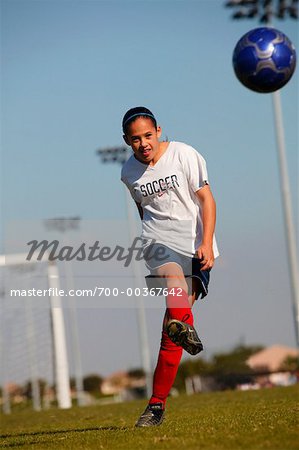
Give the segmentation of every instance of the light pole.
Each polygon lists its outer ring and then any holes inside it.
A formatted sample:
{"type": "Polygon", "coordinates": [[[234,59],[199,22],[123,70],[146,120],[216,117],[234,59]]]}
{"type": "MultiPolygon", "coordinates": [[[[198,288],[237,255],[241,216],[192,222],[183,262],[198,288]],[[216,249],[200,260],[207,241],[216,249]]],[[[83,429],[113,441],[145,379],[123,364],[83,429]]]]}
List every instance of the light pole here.
{"type": "MultiPolygon", "coordinates": [[[[36,335],[32,310],[32,299],[30,296],[25,303],[25,312],[26,330],[26,334],[29,356],[30,373],[31,383],[31,388],[33,408],[36,412],[41,410],[41,398],[38,371],[37,354],[36,335]]],[[[35,265],[29,265],[21,267],[16,266],[15,271],[26,274],[26,287],[27,289],[27,284],[30,277],[30,272],[35,270],[35,265]]]]}
{"type": "Polygon", "coordinates": [[[59,292],[60,286],[59,274],[57,266],[53,261],[49,261],[48,266],[48,279],[50,302],[51,318],[53,334],[53,340],[55,364],[55,374],[56,394],[59,407],[64,409],[72,407],[70,392],[69,377],[69,371],[65,338],[65,332],[63,312],[60,296],[56,294],[59,292]]]}
{"type": "MultiPolygon", "coordinates": [[[[6,293],[5,289],[1,287],[0,293],[0,297],[1,301],[0,328],[0,355],[2,363],[1,370],[2,380],[2,410],[4,414],[11,414],[11,406],[10,395],[8,387],[7,378],[7,364],[5,364],[5,353],[4,332],[3,334],[4,326],[4,314],[3,312],[5,308],[5,299],[6,293]]],[[[0,265],[1,267],[1,260],[0,265]]]]}
{"type": "MultiPolygon", "coordinates": [[[[71,337],[74,360],[75,382],[77,397],[77,402],[80,407],[85,405],[81,359],[79,338],[78,325],[75,302],[75,297],[69,297],[70,320],[71,326],[71,337]]],[[[81,219],[77,216],[72,217],[64,217],[49,219],[45,220],[45,227],[50,230],[56,230],[63,233],[66,233],[70,230],[77,230],[81,219]]],[[[69,291],[74,288],[72,268],[71,269],[70,261],[65,263],[66,283],[68,292],[69,291]]]]}
{"type": "MultiPolygon", "coordinates": [[[[285,228],[288,256],[291,290],[296,343],[299,348],[299,274],[298,267],[296,238],[293,218],[291,198],[286,156],[284,132],[280,93],[279,90],[272,93],[275,130],[276,134],[278,158],[281,186],[281,192],[283,207],[285,228]]],[[[225,6],[237,8],[235,12],[232,16],[233,19],[246,19],[259,18],[260,22],[270,26],[272,18],[275,17],[279,19],[283,19],[288,16],[293,19],[298,19],[298,0],[277,0],[275,9],[275,2],[272,0],[231,0],[226,2],[225,6]]]]}
{"type": "MultiPolygon", "coordinates": [[[[146,378],[146,390],[148,398],[151,394],[152,386],[152,380],[150,354],[145,311],[142,296],[138,297],[138,305],[137,309],[139,329],[141,358],[143,368],[146,378]]],[[[102,163],[116,163],[123,165],[129,157],[131,153],[128,147],[123,146],[121,147],[117,147],[105,148],[97,150],[97,154],[100,156],[102,163]]],[[[133,204],[128,190],[125,188],[126,194],[127,212],[129,227],[130,241],[133,242],[137,235],[136,221],[134,215],[135,212],[132,208],[133,204]]],[[[132,266],[134,277],[135,288],[141,288],[141,281],[143,276],[139,265],[133,257],[132,262],[132,266]]]]}

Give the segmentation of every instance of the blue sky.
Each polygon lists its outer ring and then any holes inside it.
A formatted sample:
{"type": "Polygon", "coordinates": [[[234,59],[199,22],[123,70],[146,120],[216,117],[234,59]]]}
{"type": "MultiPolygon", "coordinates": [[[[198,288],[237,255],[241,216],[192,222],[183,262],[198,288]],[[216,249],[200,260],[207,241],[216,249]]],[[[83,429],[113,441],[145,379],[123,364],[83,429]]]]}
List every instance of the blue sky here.
{"type": "MultiPolygon", "coordinates": [[[[209,352],[229,348],[243,339],[247,343],[295,345],[279,183],[271,95],[256,94],[243,87],[234,75],[231,62],[233,49],[239,38],[250,29],[259,25],[256,21],[232,21],[230,9],[225,9],[223,0],[173,1],[113,1],[49,0],[29,1],[1,0],[1,66],[2,182],[2,220],[1,251],[12,251],[7,239],[10,222],[19,223],[21,233],[24,220],[40,223],[46,218],[79,215],[84,221],[123,220],[127,217],[124,190],[119,178],[121,169],[116,165],[101,165],[95,150],[107,146],[122,145],[121,120],[128,107],[145,105],[154,112],[163,130],[163,137],[188,143],[196,148],[207,160],[210,181],[218,206],[217,234],[221,255],[214,268],[209,301],[195,307],[198,325],[209,352]]],[[[98,312],[80,309],[79,328],[84,371],[106,373],[122,368],[140,365],[135,314],[130,310],[98,312]],[[100,339],[108,323],[115,323],[116,339],[109,353],[100,339]],[[115,356],[123,331],[121,325],[124,315],[130,326],[125,331],[128,343],[121,355],[115,356]],[[92,353],[85,350],[94,345],[92,353]]],[[[298,70],[281,92],[289,173],[294,208],[298,201],[298,70]]],[[[155,361],[160,332],[161,310],[149,310],[148,317],[152,357],[155,361]]],[[[285,32],[298,48],[298,22],[288,19],[273,24],[285,32]]]]}

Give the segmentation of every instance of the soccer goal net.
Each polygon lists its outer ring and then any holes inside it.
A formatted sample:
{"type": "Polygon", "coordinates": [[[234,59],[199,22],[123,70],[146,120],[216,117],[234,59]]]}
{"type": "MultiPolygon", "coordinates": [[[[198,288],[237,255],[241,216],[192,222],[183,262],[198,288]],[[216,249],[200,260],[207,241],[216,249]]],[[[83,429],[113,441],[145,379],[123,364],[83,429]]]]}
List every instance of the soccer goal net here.
{"type": "Polygon", "coordinates": [[[27,400],[32,400],[33,409],[38,410],[48,407],[51,402],[56,399],[59,407],[66,408],[71,407],[68,366],[65,339],[63,312],[60,302],[60,298],[55,295],[59,286],[59,274],[57,266],[53,263],[37,261],[26,261],[23,255],[0,255],[0,291],[1,297],[0,320],[1,382],[3,411],[7,413],[11,412],[11,404],[27,400]]]}

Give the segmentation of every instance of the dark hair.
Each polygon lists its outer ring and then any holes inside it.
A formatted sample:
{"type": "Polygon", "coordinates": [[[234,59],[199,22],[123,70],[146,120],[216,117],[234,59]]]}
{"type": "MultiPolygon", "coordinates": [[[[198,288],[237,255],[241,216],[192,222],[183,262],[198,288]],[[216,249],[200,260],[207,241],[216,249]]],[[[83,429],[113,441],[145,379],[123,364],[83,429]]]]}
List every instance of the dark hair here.
{"type": "Polygon", "coordinates": [[[148,117],[152,122],[155,128],[157,128],[157,123],[155,118],[152,112],[148,109],[144,107],[140,106],[132,108],[126,112],[123,118],[122,123],[122,127],[124,134],[126,134],[128,129],[128,125],[135,120],[140,117],[148,117]]]}

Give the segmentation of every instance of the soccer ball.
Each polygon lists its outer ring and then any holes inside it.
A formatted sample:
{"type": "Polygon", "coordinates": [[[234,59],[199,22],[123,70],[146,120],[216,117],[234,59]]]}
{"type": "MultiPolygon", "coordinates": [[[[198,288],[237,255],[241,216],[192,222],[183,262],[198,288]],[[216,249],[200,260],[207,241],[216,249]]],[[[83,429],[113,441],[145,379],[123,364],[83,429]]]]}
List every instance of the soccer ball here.
{"type": "Polygon", "coordinates": [[[247,32],[238,42],[233,53],[233,65],[236,76],[243,85],[252,90],[261,93],[266,93],[273,92],[283,87],[290,79],[295,71],[296,61],[296,52],[293,44],[285,34],[273,28],[265,27],[260,27],[247,32]]]}

